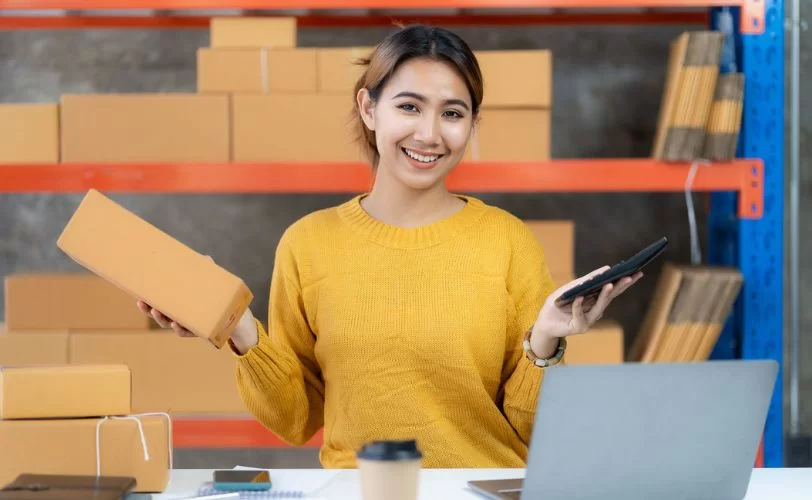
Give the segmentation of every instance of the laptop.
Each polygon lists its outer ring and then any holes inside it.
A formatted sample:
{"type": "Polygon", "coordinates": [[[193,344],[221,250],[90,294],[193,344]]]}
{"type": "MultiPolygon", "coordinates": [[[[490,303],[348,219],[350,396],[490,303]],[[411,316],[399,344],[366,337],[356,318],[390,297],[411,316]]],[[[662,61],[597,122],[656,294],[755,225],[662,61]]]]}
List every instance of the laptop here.
{"type": "Polygon", "coordinates": [[[469,488],[484,497],[495,500],[652,500],[742,500],[746,494],[777,378],[778,364],[772,360],[728,360],[688,363],[557,366],[546,371],[540,394],[524,479],[469,481],[469,488]]]}

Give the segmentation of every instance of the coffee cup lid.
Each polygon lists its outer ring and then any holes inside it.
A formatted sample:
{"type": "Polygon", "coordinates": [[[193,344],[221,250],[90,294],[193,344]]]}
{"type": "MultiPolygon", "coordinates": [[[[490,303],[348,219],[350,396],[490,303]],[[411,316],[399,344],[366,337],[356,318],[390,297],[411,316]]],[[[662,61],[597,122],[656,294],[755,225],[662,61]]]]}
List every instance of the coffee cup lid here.
{"type": "Polygon", "coordinates": [[[413,460],[422,458],[422,453],[418,450],[416,440],[400,440],[402,441],[385,440],[381,441],[375,441],[365,444],[358,453],[357,457],[366,460],[391,461],[404,460],[413,460]]]}

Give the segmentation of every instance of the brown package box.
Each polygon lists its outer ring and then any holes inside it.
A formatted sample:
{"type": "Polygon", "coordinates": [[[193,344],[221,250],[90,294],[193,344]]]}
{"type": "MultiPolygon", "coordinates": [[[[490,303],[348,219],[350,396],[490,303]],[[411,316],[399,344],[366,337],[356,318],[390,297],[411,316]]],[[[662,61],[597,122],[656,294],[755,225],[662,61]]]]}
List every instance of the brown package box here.
{"type": "Polygon", "coordinates": [[[291,94],[281,95],[233,95],[233,160],[237,162],[272,161],[362,161],[363,157],[354,137],[353,123],[350,119],[353,104],[348,95],[291,94]],[[317,137],[319,141],[318,147],[313,147],[312,137],[317,137]]]}
{"type": "Polygon", "coordinates": [[[355,85],[365,70],[365,66],[355,64],[356,60],[369,57],[375,47],[332,47],[317,49],[318,85],[318,92],[340,94],[352,98],[355,85]]]}
{"type": "Polygon", "coordinates": [[[548,50],[517,50],[495,51],[476,51],[475,54],[480,65],[486,87],[482,107],[487,108],[493,107],[504,108],[534,108],[549,109],[552,105],[552,53],[548,50]]]}
{"type": "Polygon", "coordinates": [[[72,364],[125,363],[132,370],[132,411],[136,413],[149,412],[167,412],[173,414],[215,413],[245,413],[246,409],[240,397],[236,382],[236,365],[233,354],[227,350],[218,351],[210,348],[205,342],[195,338],[182,338],[170,332],[118,332],[110,334],[86,333],[70,336],[70,356],[72,364]]]}
{"type": "MultiPolygon", "coordinates": [[[[23,473],[67,475],[97,475],[96,430],[100,419],[87,419],[45,420],[16,420],[0,421],[0,484],[7,484],[23,473]]],[[[99,434],[100,475],[135,477],[137,482],[135,492],[162,492],[168,484],[170,471],[169,464],[169,424],[164,416],[140,416],[149,459],[145,459],[140,432],[136,421],[128,419],[109,419],[102,422],[99,434]]]]}
{"type": "Polygon", "coordinates": [[[218,49],[200,48],[197,54],[197,90],[201,93],[227,93],[231,92],[256,93],[315,92],[317,87],[316,49],[299,48],[295,49],[218,49]]]}
{"type": "Polygon", "coordinates": [[[567,337],[567,351],[565,355],[566,364],[570,365],[591,364],[618,364],[624,362],[624,332],[618,323],[611,320],[601,320],[586,333],[567,337]]]}
{"type": "Polygon", "coordinates": [[[0,104],[0,163],[47,163],[51,164],[59,162],[59,129],[58,104],[0,104]]]}
{"type": "Polygon", "coordinates": [[[551,123],[550,109],[503,109],[489,108],[481,110],[481,117],[465,155],[465,160],[496,161],[545,161],[550,159],[551,123]]]}
{"type": "Polygon", "coordinates": [[[171,94],[145,94],[108,94],[64,95],[61,100],[61,130],[62,162],[76,162],[99,163],[110,162],[227,162],[229,158],[229,110],[228,95],[171,94]]]}
{"type": "Polygon", "coordinates": [[[0,333],[0,366],[57,365],[63,365],[69,363],[68,348],[68,334],[52,332],[44,333],[39,332],[20,335],[0,333]]]}
{"type": "Polygon", "coordinates": [[[241,279],[216,264],[212,260],[188,247],[95,190],[90,190],[66,226],[56,244],[75,261],[161,311],[199,336],[207,339],[220,349],[227,342],[254,296],[241,279]]]}
{"type": "Polygon", "coordinates": [[[534,235],[544,251],[545,260],[552,275],[561,278],[571,278],[574,273],[574,229],[574,222],[565,220],[524,220],[525,224],[534,235]]]}
{"type": "Polygon", "coordinates": [[[130,370],[126,365],[95,365],[77,366],[64,365],[56,366],[0,367],[0,419],[24,419],[90,417],[114,415],[125,415],[131,413],[130,400],[131,393],[130,370]]]}
{"type": "Polygon", "coordinates": [[[7,276],[5,282],[5,308],[8,328],[11,332],[82,329],[86,330],[99,329],[147,329],[154,325],[153,321],[138,310],[132,297],[103,279],[90,273],[26,273],[7,276]]]}
{"type": "Polygon", "coordinates": [[[254,48],[271,47],[292,48],[296,46],[297,30],[296,17],[217,17],[210,20],[210,46],[218,48],[254,48]]]}

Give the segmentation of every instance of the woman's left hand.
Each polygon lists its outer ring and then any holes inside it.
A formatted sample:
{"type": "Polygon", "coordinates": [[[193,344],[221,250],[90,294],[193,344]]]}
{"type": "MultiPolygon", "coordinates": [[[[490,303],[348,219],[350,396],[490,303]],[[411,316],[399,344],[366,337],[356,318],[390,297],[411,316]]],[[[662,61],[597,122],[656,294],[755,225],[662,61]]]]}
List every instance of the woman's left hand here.
{"type": "Polygon", "coordinates": [[[558,338],[585,333],[600,319],[611,302],[627,290],[643,276],[641,271],[631,276],[624,278],[615,284],[608,284],[604,286],[597,298],[586,299],[580,296],[575,299],[571,305],[560,307],[555,304],[555,300],[564,292],[597,275],[607,271],[610,267],[604,266],[559,288],[547,298],[534,325],[530,340],[533,351],[540,357],[548,357],[554,353],[558,343],[558,338]]]}

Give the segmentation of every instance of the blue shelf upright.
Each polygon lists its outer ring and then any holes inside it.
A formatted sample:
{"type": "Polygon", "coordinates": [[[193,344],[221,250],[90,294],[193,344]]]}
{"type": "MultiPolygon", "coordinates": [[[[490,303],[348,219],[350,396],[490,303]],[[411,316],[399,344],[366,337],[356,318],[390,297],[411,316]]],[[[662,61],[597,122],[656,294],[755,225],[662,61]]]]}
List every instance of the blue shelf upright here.
{"type": "MultiPolygon", "coordinates": [[[[765,17],[763,35],[742,35],[738,29],[739,9],[731,9],[734,17],[735,65],[745,75],[745,85],[742,124],[738,148],[738,157],[762,158],[764,164],[763,217],[755,220],[739,219],[736,215],[736,195],[728,193],[714,193],[711,197],[711,210],[708,221],[709,237],[709,260],[711,264],[737,266],[743,274],[744,284],[740,297],[712,355],[712,359],[773,359],[779,363],[780,368],[764,431],[764,467],[782,467],[784,462],[783,402],[783,367],[784,203],[784,0],[765,0],[765,17]]],[[[719,17],[724,11],[715,9],[712,16],[714,29],[719,29],[719,17]]],[[[722,60],[722,71],[731,71],[731,61],[722,60]]]]}

